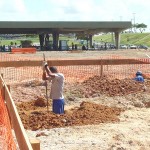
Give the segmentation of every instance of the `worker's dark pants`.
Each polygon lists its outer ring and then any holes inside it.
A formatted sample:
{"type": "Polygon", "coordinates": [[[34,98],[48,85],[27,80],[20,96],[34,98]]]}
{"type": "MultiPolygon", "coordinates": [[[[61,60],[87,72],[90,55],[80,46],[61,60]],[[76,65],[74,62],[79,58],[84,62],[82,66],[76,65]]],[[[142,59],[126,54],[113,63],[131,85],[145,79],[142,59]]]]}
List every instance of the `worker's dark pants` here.
{"type": "Polygon", "coordinates": [[[64,104],[64,99],[53,99],[53,106],[52,111],[56,114],[64,114],[64,106],[65,102],[64,104]]]}

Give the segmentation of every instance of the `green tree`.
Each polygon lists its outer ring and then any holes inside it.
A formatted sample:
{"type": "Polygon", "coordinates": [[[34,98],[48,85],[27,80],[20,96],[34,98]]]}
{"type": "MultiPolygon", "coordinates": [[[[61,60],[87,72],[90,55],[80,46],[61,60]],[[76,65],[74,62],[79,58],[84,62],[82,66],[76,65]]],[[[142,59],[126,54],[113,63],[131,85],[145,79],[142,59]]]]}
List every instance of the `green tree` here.
{"type": "Polygon", "coordinates": [[[139,24],[136,24],[135,26],[138,30],[139,28],[140,33],[143,33],[143,30],[144,32],[146,27],[147,29],[147,25],[143,23],[139,24]]]}
{"type": "Polygon", "coordinates": [[[13,42],[11,40],[10,45],[13,45],[13,42]]]}
{"type": "Polygon", "coordinates": [[[77,39],[84,40],[88,40],[88,36],[84,34],[80,33],[81,34],[76,34],[77,39]]]}
{"type": "Polygon", "coordinates": [[[23,48],[24,47],[31,47],[32,45],[32,41],[30,40],[23,40],[25,41],[20,41],[23,48]]]}

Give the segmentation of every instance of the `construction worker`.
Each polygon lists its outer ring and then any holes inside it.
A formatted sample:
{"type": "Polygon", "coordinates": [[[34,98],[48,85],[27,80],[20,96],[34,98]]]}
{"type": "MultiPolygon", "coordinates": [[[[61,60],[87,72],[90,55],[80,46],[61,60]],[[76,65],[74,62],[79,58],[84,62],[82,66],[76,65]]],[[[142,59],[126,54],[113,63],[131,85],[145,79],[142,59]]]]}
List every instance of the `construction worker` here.
{"type": "Polygon", "coordinates": [[[144,79],[141,71],[137,71],[136,73],[136,77],[133,79],[140,82],[144,82],[144,79]]]}
{"type": "Polygon", "coordinates": [[[52,111],[56,114],[64,114],[64,103],[65,105],[64,100],[63,92],[64,82],[64,76],[63,74],[58,72],[57,68],[53,66],[51,67],[48,66],[47,62],[44,61],[43,64],[43,69],[44,69],[42,77],[43,80],[49,80],[51,82],[51,86],[50,97],[51,98],[53,102],[52,103],[52,111]]]}

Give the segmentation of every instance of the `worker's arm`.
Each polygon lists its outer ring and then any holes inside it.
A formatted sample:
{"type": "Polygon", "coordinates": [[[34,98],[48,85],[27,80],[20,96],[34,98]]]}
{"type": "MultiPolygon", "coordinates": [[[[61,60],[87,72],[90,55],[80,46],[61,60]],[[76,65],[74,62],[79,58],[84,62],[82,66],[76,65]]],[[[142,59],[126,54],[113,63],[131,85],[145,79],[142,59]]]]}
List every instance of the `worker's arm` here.
{"type": "Polygon", "coordinates": [[[48,80],[50,78],[48,77],[54,78],[55,77],[55,73],[52,73],[49,68],[47,62],[43,62],[43,69],[44,67],[43,72],[42,79],[44,80],[48,80]]]}
{"type": "Polygon", "coordinates": [[[55,73],[52,73],[49,68],[47,64],[45,66],[45,70],[48,76],[53,77],[55,77],[55,73]]]}

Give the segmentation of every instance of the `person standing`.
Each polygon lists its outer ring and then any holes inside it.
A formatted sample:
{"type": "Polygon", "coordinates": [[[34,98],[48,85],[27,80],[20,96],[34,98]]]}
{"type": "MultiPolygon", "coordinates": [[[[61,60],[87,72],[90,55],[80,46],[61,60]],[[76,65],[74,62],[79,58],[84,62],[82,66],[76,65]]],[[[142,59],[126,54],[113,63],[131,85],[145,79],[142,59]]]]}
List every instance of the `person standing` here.
{"type": "Polygon", "coordinates": [[[72,41],[72,50],[74,50],[74,43],[72,41]]]}
{"type": "Polygon", "coordinates": [[[52,111],[56,114],[64,114],[64,103],[65,105],[63,93],[64,83],[64,76],[63,74],[58,72],[57,68],[53,66],[49,67],[47,63],[47,62],[44,61],[43,64],[44,71],[43,72],[42,78],[43,80],[47,80],[51,82],[51,86],[50,97],[52,100],[52,111]]]}
{"type": "Polygon", "coordinates": [[[75,44],[75,50],[77,50],[77,44],[75,44]]]}

